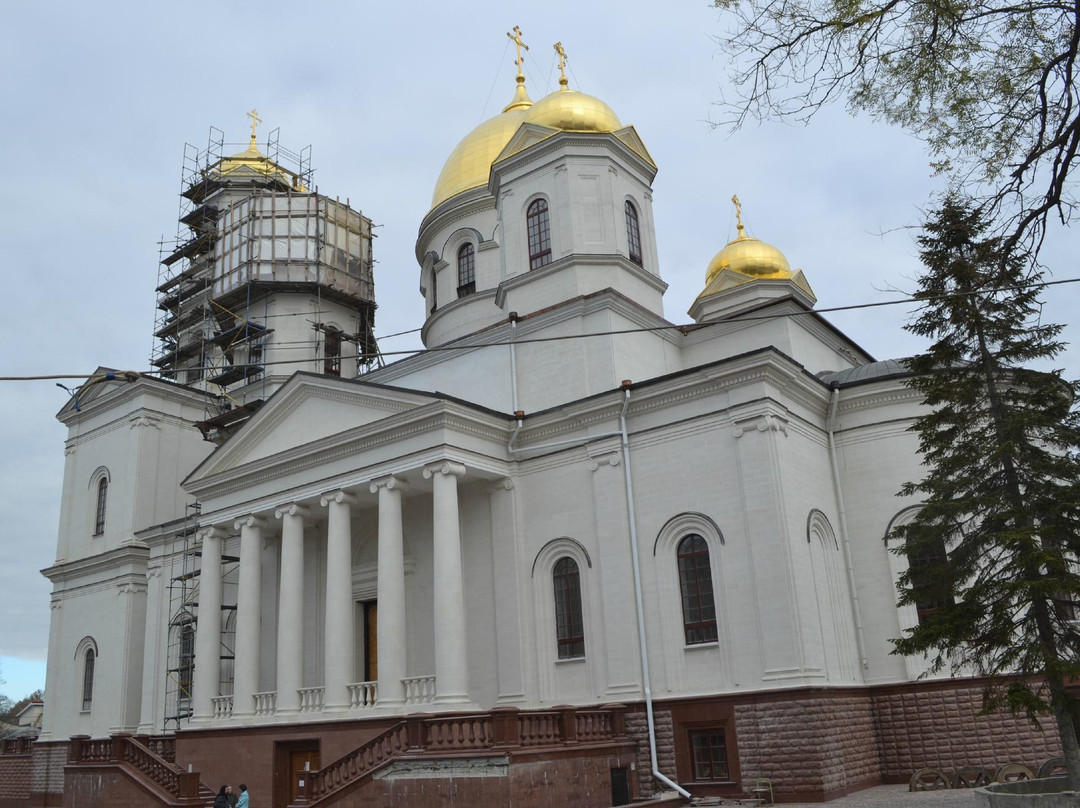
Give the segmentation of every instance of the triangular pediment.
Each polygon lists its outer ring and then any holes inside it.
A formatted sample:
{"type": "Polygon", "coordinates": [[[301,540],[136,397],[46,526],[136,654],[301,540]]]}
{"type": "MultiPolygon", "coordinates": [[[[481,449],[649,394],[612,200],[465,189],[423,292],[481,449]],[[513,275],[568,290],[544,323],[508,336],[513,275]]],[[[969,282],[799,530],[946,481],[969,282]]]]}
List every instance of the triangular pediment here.
{"type": "Polygon", "coordinates": [[[188,477],[193,481],[265,459],[431,403],[435,397],[421,393],[307,374],[297,374],[283,387],[234,435],[188,477]]]}
{"type": "Polygon", "coordinates": [[[615,131],[613,134],[633,151],[655,168],[656,166],[642,139],[638,134],[635,128],[631,125],[615,131]]]}
{"type": "Polygon", "coordinates": [[[524,123],[518,129],[493,163],[503,160],[559,133],[560,130],[553,128],[532,123],[524,123]]]}

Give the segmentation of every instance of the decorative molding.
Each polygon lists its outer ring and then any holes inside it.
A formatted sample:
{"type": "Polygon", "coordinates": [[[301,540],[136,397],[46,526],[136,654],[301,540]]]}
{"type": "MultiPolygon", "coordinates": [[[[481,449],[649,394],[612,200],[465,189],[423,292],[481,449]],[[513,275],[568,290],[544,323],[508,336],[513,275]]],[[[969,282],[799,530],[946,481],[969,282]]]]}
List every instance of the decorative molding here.
{"type": "Polygon", "coordinates": [[[160,430],[161,426],[161,418],[147,415],[135,415],[129,419],[130,428],[134,429],[142,427],[149,427],[160,430]]]}
{"type": "Polygon", "coordinates": [[[766,432],[770,431],[779,432],[787,436],[788,432],[787,427],[788,423],[787,419],[771,414],[766,414],[744,421],[736,421],[733,427],[733,435],[737,438],[750,431],[766,432]]]}
{"type": "Polygon", "coordinates": [[[117,596],[145,593],[147,590],[145,583],[140,584],[140,583],[132,581],[126,581],[116,585],[117,592],[117,596]]]}
{"type": "Polygon", "coordinates": [[[621,463],[621,453],[617,451],[610,452],[590,457],[589,469],[594,472],[603,466],[616,467],[621,463]]]}
{"type": "Polygon", "coordinates": [[[494,494],[513,490],[515,486],[514,480],[512,478],[506,477],[488,486],[488,490],[489,494],[494,494]]]}

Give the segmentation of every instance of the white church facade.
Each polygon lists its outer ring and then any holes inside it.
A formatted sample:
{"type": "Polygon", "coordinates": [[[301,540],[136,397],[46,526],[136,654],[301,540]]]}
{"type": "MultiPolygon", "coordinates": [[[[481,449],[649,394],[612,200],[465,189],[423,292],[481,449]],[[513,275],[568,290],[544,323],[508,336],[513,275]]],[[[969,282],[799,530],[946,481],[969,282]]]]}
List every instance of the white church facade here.
{"type": "Polygon", "coordinates": [[[1055,741],[1006,716],[981,717],[979,680],[921,677],[926,662],[892,655],[890,641],[919,620],[916,607],[896,608],[895,584],[903,562],[885,547],[885,533],[918,506],[895,493],[922,472],[911,425],[921,406],[896,361],[876,361],[820,315],[809,281],[774,247],[740,232],[707,266],[703,291],[688,307],[694,326],[676,327],[665,319],[650,186],[657,170],[641,136],[603,102],[567,86],[533,103],[520,71],[511,104],[464,138],[447,160],[416,242],[427,352],[385,366],[373,364],[370,220],[307,189],[302,178],[254,146],[202,168],[185,240],[159,289],[162,378],[101,375],[58,415],[69,430],[56,563],[43,572],[54,583],[44,726],[34,756],[34,804],[197,804],[197,787],[244,780],[265,805],[422,804],[435,793],[452,805],[618,804],[662,791],[740,795],[768,777],[778,800],[826,799],[882,782],[903,781],[917,768],[1041,761],[1056,754],[1055,741]]]}

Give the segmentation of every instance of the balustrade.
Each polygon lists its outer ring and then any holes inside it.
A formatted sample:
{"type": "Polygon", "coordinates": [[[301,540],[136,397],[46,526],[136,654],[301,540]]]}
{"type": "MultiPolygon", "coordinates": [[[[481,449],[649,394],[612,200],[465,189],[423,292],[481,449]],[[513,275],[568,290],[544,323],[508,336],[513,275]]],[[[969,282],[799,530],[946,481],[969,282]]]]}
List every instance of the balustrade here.
{"type": "Polygon", "coordinates": [[[276,708],[276,691],[268,691],[255,693],[253,695],[255,699],[255,716],[271,716],[275,714],[276,708]]]}
{"type": "Polygon", "coordinates": [[[435,700],[436,686],[436,679],[434,675],[427,676],[408,677],[401,680],[405,690],[405,705],[424,704],[431,703],[435,700]]]}
{"type": "Polygon", "coordinates": [[[377,682],[363,682],[348,684],[347,687],[350,699],[350,709],[367,708],[376,706],[377,700],[377,682]]]}
{"type": "Polygon", "coordinates": [[[213,708],[213,715],[214,719],[226,719],[231,717],[233,713],[233,695],[213,697],[211,700],[213,708]]]}
{"type": "Polygon", "coordinates": [[[324,707],[325,687],[317,687],[301,688],[298,690],[300,701],[300,713],[309,713],[322,712],[324,707]]]}

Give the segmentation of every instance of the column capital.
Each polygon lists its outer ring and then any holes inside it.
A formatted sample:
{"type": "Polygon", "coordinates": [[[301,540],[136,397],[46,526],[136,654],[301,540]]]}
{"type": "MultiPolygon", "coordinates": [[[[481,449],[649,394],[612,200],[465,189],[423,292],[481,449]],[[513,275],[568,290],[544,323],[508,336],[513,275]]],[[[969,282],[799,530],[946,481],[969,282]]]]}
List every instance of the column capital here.
{"type": "Polygon", "coordinates": [[[327,507],[332,503],[344,503],[350,505],[354,504],[358,501],[356,495],[343,489],[338,490],[325,493],[320,497],[320,506],[327,507]]]}
{"type": "Polygon", "coordinates": [[[509,477],[505,477],[493,483],[489,487],[489,493],[496,493],[513,490],[515,486],[513,479],[509,477]]]}
{"type": "Polygon", "coordinates": [[[384,477],[373,479],[370,483],[369,489],[371,493],[376,493],[382,488],[393,491],[407,492],[409,489],[409,484],[400,478],[393,475],[389,475],[384,477]]]}
{"type": "Polygon", "coordinates": [[[275,518],[280,519],[287,515],[292,516],[306,517],[310,514],[310,510],[307,506],[294,502],[280,507],[275,510],[275,518]]]}
{"type": "Polygon", "coordinates": [[[234,521],[234,529],[241,529],[245,527],[252,528],[265,528],[267,525],[267,520],[262,516],[254,514],[250,514],[239,518],[234,521]]]}
{"type": "Polygon", "coordinates": [[[224,528],[218,525],[211,525],[199,529],[198,534],[200,540],[204,542],[209,539],[218,539],[218,540],[226,538],[227,532],[224,528]]]}
{"type": "Polygon", "coordinates": [[[461,477],[465,475],[466,469],[464,465],[451,461],[446,460],[423,468],[423,475],[425,479],[430,479],[436,474],[451,475],[457,477],[461,477]]]}

